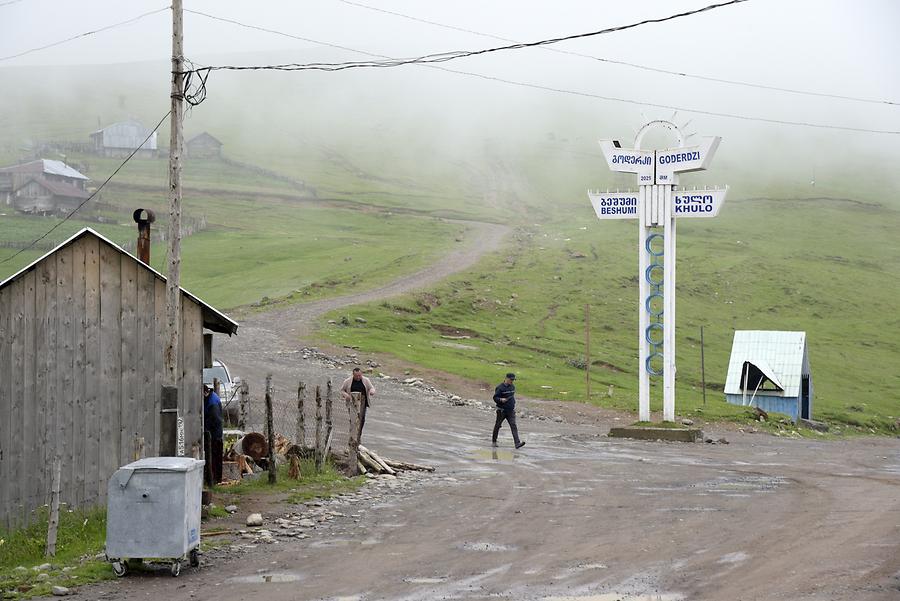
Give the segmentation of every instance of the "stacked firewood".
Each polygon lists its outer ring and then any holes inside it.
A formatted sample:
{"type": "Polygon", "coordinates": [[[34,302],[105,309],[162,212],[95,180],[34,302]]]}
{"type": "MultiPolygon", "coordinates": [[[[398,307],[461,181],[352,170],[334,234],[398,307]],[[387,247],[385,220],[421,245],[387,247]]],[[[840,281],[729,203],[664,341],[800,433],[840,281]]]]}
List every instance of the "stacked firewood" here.
{"type": "Polygon", "coordinates": [[[359,445],[357,459],[359,473],[363,474],[367,473],[395,475],[399,471],[423,471],[432,472],[436,469],[430,466],[425,466],[412,463],[396,461],[387,458],[383,458],[363,445],[359,445]]]}

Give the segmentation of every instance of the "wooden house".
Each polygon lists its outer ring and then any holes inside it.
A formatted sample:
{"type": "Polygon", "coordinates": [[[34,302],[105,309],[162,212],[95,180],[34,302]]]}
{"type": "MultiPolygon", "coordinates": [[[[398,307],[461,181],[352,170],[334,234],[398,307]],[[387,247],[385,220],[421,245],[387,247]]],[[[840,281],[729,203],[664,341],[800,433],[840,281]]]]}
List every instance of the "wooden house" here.
{"type": "MultiPolygon", "coordinates": [[[[86,228],[0,284],[0,496],[0,526],[12,527],[29,521],[32,511],[48,502],[53,464],[61,464],[61,500],[71,508],[87,507],[105,502],[108,477],[120,466],[133,460],[136,447],[149,456],[158,455],[165,330],[165,277],[90,228],[86,228]]],[[[202,372],[210,350],[204,339],[204,330],[232,335],[237,331],[237,323],[182,288],[181,335],[178,360],[181,377],[179,395],[186,454],[197,456],[202,453],[202,372]]]]}
{"type": "Polygon", "coordinates": [[[223,143],[205,131],[187,141],[185,144],[187,152],[187,156],[191,158],[221,158],[223,143]]]}
{"type": "Polygon", "coordinates": [[[114,123],[89,135],[95,152],[105,157],[126,157],[137,149],[136,157],[154,157],[158,156],[157,132],[152,132],[136,120],[128,120],[122,122],[114,123]]]}
{"type": "Polygon", "coordinates": [[[735,331],[725,388],[726,399],[729,403],[760,408],[768,412],[779,412],[789,415],[795,423],[800,419],[812,420],[813,398],[813,387],[805,332],[779,331],[735,331]]]}
{"type": "Polygon", "coordinates": [[[71,212],[91,195],[84,189],[88,178],[70,166],[60,161],[41,159],[22,164],[0,168],[0,202],[13,207],[17,210],[30,213],[59,213],[66,214],[71,212]]]}

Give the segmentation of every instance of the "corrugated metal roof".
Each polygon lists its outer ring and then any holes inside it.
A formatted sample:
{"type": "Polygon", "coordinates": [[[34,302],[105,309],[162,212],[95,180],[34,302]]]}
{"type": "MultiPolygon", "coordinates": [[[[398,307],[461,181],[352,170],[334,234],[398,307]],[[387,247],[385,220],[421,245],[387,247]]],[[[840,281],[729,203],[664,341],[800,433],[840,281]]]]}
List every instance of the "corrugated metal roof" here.
{"type": "Polygon", "coordinates": [[[33,181],[55,195],[63,197],[79,199],[86,199],[90,197],[90,193],[74,186],[70,184],[58,181],[51,181],[42,177],[33,177],[19,188],[19,191],[33,181]]]}
{"type": "MultiPolygon", "coordinates": [[[[150,271],[159,279],[165,282],[167,277],[141,261],[136,257],[91,228],[86,227],[15,274],[0,282],[0,290],[35,268],[43,260],[86,235],[92,235],[121,253],[136,261],[140,266],[150,271]]],[[[203,326],[210,330],[231,335],[236,333],[239,324],[198,297],[181,287],[180,289],[182,293],[200,305],[203,313],[203,326]]]]}
{"type": "Polygon", "coordinates": [[[75,179],[88,180],[90,179],[73,168],[60,161],[43,159],[43,172],[45,173],[67,177],[75,179]]]}
{"type": "Polygon", "coordinates": [[[132,150],[139,148],[146,150],[157,150],[157,132],[152,132],[138,121],[130,120],[112,124],[91,134],[92,138],[100,135],[103,148],[132,150]]]}
{"type": "Polygon", "coordinates": [[[806,332],[751,330],[753,331],[735,331],[725,388],[725,394],[741,394],[741,381],[744,362],[750,362],[762,370],[772,380],[783,388],[785,397],[799,397],[800,393],[806,347],[806,332]]]}

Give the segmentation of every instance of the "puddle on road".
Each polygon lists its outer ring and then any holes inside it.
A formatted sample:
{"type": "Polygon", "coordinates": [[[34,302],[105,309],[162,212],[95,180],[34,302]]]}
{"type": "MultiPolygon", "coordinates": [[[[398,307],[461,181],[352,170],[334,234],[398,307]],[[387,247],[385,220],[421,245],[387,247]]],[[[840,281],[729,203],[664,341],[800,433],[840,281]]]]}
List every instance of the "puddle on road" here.
{"type": "Polygon", "coordinates": [[[469,454],[472,458],[482,460],[505,461],[513,461],[516,456],[516,454],[512,451],[504,449],[479,449],[471,451],[469,454]]]}
{"type": "Polygon", "coordinates": [[[658,594],[636,595],[613,593],[604,593],[606,594],[567,596],[555,596],[543,598],[543,601],[680,601],[684,599],[683,595],[667,593],[658,594]]]}
{"type": "Polygon", "coordinates": [[[484,542],[467,542],[462,545],[461,548],[468,551],[493,552],[506,552],[515,550],[516,547],[507,545],[484,542]]]}
{"type": "Polygon", "coordinates": [[[409,578],[404,578],[403,581],[407,583],[414,584],[440,584],[446,582],[448,578],[446,577],[411,577],[409,578]]]}
{"type": "Polygon", "coordinates": [[[733,552],[735,553],[730,553],[723,556],[716,562],[719,564],[732,564],[739,563],[745,561],[749,558],[749,555],[743,552],[733,552]]]}
{"type": "Polygon", "coordinates": [[[266,573],[243,576],[238,576],[227,579],[225,582],[230,583],[251,584],[262,583],[283,583],[300,581],[303,578],[300,574],[285,572],[283,573],[266,573]]]}

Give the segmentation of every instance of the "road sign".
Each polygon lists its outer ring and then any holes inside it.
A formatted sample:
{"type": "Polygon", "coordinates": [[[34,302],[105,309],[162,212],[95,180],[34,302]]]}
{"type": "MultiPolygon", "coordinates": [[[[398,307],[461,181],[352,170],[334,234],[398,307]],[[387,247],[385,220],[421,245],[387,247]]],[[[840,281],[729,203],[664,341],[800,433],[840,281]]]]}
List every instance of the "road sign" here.
{"type": "Polygon", "coordinates": [[[681,173],[702,170],[707,168],[721,140],[721,137],[706,137],[697,145],[655,151],[655,165],[656,183],[662,185],[677,184],[677,173],[681,173]]]}
{"type": "Polygon", "coordinates": [[[720,189],[713,189],[709,188],[697,190],[674,191],[674,217],[679,218],[701,218],[716,217],[726,197],[728,188],[720,189]]]}
{"type": "Polygon", "coordinates": [[[589,191],[588,195],[596,214],[599,219],[622,219],[637,218],[637,211],[639,196],[637,192],[609,192],[589,191]]]}
{"type": "Polygon", "coordinates": [[[685,146],[685,136],[673,122],[656,119],[644,125],[635,137],[634,149],[623,149],[617,141],[601,140],[600,145],[609,168],[613,171],[638,174],[639,192],[611,192],[589,191],[588,196],[598,219],[638,219],[639,369],[638,405],[640,421],[650,420],[650,375],[663,376],[663,420],[675,420],[675,243],[677,218],[716,217],[727,195],[727,189],[676,190],[678,174],[707,169],[722,138],[716,137],[703,138],[697,145],[685,146]],[[656,127],[664,127],[675,134],[678,147],[655,151],[642,150],[640,146],[645,134],[656,127]]]}

